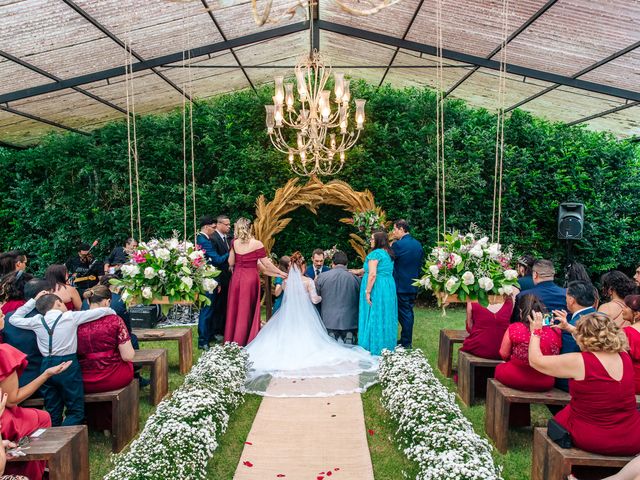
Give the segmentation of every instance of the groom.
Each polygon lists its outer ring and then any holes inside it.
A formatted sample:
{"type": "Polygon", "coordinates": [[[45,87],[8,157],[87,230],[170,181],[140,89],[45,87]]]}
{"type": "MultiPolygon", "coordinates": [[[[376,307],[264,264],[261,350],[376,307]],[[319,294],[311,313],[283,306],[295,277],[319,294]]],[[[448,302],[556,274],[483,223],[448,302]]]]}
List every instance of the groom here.
{"type": "Polygon", "coordinates": [[[228,260],[231,243],[229,235],[231,228],[231,223],[229,217],[225,215],[220,215],[216,218],[215,229],[211,236],[211,241],[213,248],[217,254],[218,258],[211,263],[221,271],[220,275],[216,278],[221,288],[221,290],[216,299],[213,310],[213,315],[212,334],[217,341],[222,341],[225,329],[227,305],[227,300],[228,288],[231,276],[228,260]]]}

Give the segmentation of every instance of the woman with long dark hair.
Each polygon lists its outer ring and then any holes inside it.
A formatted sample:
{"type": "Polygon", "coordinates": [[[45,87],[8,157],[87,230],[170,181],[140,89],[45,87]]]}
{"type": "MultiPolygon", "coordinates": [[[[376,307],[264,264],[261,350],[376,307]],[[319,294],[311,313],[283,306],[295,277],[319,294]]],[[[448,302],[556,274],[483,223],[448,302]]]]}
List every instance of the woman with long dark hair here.
{"type": "Polygon", "coordinates": [[[631,325],[632,312],[627,306],[624,301],[625,297],[634,294],[636,289],[635,282],[622,272],[613,270],[602,275],[601,280],[601,287],[603,296],[608,298],[609,301],[601,305],[598,311],[607,314],[614,322],[620,328],[631,325]]]}
{"type": "Polygon", "coordinates": [[[379,355],[383,349],[393,350],[397,343],[398,316],[396,288],[393,276],[393,255],[386,232],[380,231],[372,234],[370,241],[371,251],[364,260],[364,274],[360,291],[360,301],[358,331],[358,344],[375,355],[379,355]]]}
{"type": "Polygon", "coordinates": [[[82,304],[82,300],[77,290],[68,284],[68,279],[69,277],[67,267],[63,264],[55,264],[49,266],[45,272],[45,279],[49,284],[49,291],[59,297],[69,311],[77,311],[81,310],[82,304]]]}

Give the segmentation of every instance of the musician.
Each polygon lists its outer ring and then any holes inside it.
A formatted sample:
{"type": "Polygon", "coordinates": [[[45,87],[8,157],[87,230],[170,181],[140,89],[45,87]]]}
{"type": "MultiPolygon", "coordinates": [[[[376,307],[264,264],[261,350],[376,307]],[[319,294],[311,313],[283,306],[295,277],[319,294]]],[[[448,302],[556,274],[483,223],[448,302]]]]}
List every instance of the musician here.
{"type": "Polygon", "coordinates": [[[85,243],[79,245],[77,255],[70,257],[65,263],[70,276],[70,281],[71,285],[75,286],[81,296],[88,289],[98,284],[99,278],[103,271],[104,267],[103,262],[95,258],[91,250],[91,246],[85,243]]]}
{"type": "Polygon", "coordinates": [[[124,247],[120,246],[114,248],[109,256],[105,261],[104,268],[104,274],[115,274],[120,275],[120,267],[129,261],[130,256],[134,253],[137,248],[138,244],[135,239],[130,237],[126,241],[124,247]]]}

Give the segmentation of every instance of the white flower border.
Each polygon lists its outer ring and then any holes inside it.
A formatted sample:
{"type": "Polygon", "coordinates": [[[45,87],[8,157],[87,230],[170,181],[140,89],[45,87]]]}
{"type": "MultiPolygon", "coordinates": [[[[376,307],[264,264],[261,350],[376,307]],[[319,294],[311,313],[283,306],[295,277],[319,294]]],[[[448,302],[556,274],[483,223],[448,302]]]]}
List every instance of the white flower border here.
{"type": "Polygon", "coordinates": [[[158,405],[156,412],[150,416],[140,436],[134,440],[127,451],[113,456],[114,468],[103,480],[136,480],[167,479],[198,480],[206,478],[206,466],[218,446],[219,438],[226,430],[231,412],[243,401],[248,356],[237,344],[226,344],[222,346],[216,346],[204,353],[186,377],[182,386],[158,405]]]}
{"type": "Polygon", "coordinates": [[[500,467],[495,465],[492,455],[492,448],[488,441],[477,434],[469,421],[462,413],[455,401],[455,397],[435,376],[431,367],[422,352],[418,349],[409,351],[399,348],[394,352],[384,351],[379,371],[379,376],[382,389],[382,403],[384,407],[398,424],[396,437],[406,456],[418,464],[419,472],[416,479],[423,480],[502,480],[500,467]]]}

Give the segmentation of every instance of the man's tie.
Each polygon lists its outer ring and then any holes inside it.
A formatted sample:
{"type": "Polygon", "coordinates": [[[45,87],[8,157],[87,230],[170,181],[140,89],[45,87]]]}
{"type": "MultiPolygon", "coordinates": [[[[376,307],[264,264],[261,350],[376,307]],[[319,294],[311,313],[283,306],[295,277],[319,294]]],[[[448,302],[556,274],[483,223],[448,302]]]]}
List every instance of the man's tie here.
{"type": "Polygon", "coordinates": [[[316,279],[320,274],[320,269],[318,268],[316,268],[315,273],[316,279]]]}
{"type": "Polygon", "coordinates": [[[228,240],[226,235],[222,237],[224,238],[223,239],[226,246],[227,250],[229,250],[229,245],[228,240]]]}

